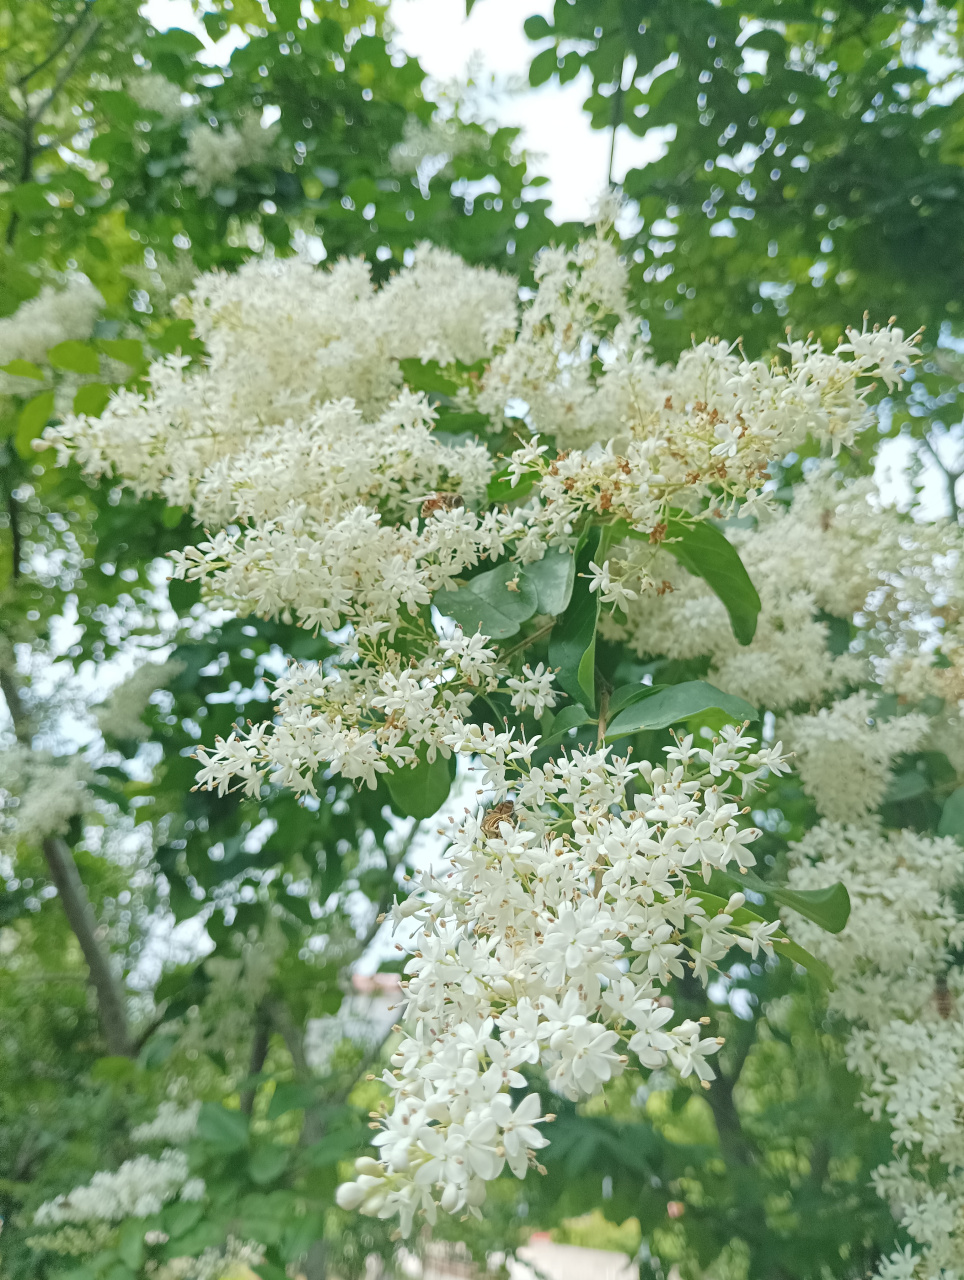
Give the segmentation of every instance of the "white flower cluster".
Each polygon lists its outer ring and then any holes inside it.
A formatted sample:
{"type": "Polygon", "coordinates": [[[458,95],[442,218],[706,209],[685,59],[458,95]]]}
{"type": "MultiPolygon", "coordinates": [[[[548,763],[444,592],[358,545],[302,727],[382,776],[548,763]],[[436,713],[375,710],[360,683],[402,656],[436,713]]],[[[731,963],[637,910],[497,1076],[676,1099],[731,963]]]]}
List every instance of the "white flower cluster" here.
{"type": "Polygon", "coordinates": [[[34,1221],[39,1227],[92,1222],[118,1222],[130,1217],[141,1218],[152,1216],[171,1200],[193,1201],[202,1199],[206,1189],[202,1179],[190,1177],[187,1158],[183,1152],[172,1148],[164,1151],[160,1157],[139,1156],[125,1162],[115,1171],[98,1171],[90,1182],[41,1205],[34,1215],[34,1221]]]}
{"type": "Polygon", "coordinates": [[[392,148],[389,158],[393,168],[398,174],[434,176],[445,171],[453,157],[480,151],[486,146],[486,139],[478,133],[468,128],[455,116],[446,118],[436,116],[427,124],[410,114],[405,121],[402,141],[392,148]]]}
{"type": "Polygon", "coordinates": [[[173,1099],[161,1102],[154,1120],[135,1127],[131,1132],[131,1140],[137,1143],[156,1141],[168,1143],[174,1146],[183,1146],[195,1135],[200,1111],[200,1103],[195,1101],[182,1108],[173,1099]]]}
{"type": "Polygon", "coordinates": [[[865,1080],[864,1109],[891,1125],[896,1158],[875,1171],[874,1184],[916,1244],[880,1264],[879,1280],[943,1280],[964,1271],[964,1126],[960,1103],[964,1085],[964,1025],[956,1001],[964,995],[964,971],[958,959],[964,939],[964,920],[956,907],[964,879],[961,848],[954,839],[823,822],[791,848],[793,888],[813,889],[841,879],[849,887],[853,911],[846,929],[836,937],[795,916],[789,928],[799,941],[826,961],[836,978],[830,1004],[851,1022],[847,1064],[865,1080]]]}
{"type": "Polygon", "coordinates": [[[510,1090],[526,1086],[521,1068],[541,1063],[555,1092],[574,1100],[591,1096],[632,1061],[649,1070],[671,1064],[684,1077],[694,1074],[706,1087],[715,1075],[708,1060],[723,1042],[689,1019],[675,1023],[664,988],[687,967],[703,981],[732,946],[772,955],[775,924],[766,924],[743,911],[743,894],[704,905],[702,882],[713,870],[754,865],[749,846],[759,833],[739,825],[739,795],[769,770],[785,770],[779,747],[760,751],[742,730],[728,731],[710,747],[695,748],[690,737],[667,749],[666,766],[632,765],[606,748],[573,753],[535,768],[531,763],[534,744],[473,724],[452,737],[450,746],[475,758],[493,807],[454,827],[449,870],[422,874],[414,895],[394,907],[393,918],[418,924],[407,969],[405,1033],[383,1078],[394,1102],[374,1140],[382,1159],[359,1159],[356,1180],[339,1188],[338,1204],[385,1218],[397,1215],[407,1236],[416,1213],[480,1211],[486,1184],[507,1165],[521,1179],[547,1143],[535,1093],[513,1106],[510,1090]]]}
{"type": "MultiPolygon", "coordinates": [[[[320,765],[373,785],[376,775],[411,763],[421,743],[433,759],[480,686],[492,689],[513,674],[479,635],[440,644],[427,611],[434,595],[486,561],[538,562],[551,546],[570,551],[588,522],[618,520],[658,545],[670,506],[699,513],[705,503],[757,497],[767,459],[811,434],[837,447],[868,423],[869,378],[892,380],[914,349],[895,328],[856,336],[830,354],[814,343],[787,344],[785,364],[751,362],[723,343],[703,343],[670,368],[655,364],[627,311],[625,269],[610,241],[600,234],[574,249],[547,249],[537,263],[538,290],[519,310],[515,282],[425,245],[409,266],[377,291],[361,261],[318,270],[299,260],[252,262],[235,274],[203,276],[187,306],[210,357],[201,368],[173,356],[151,367],[146,392],[121,390],[99,419],[70,416],[47,437],[93,472],[113,471],[140,492],[159,492],[216,531],[175,559],[177,575],[204,580],[211,600],[238,611],[285,618],[346,636],[340,664],[296,667],[279,688],[280,723],[233,737],[204,758],[203,784],[225,788],[238,776],[253,794],[266,775],[308,791],[320,765]],[[497,464],[485,444],[436,431],[430,401],[403,386],[404,361],[439,362],[447,380],[447,433],[462,410],[500,430],[524,401],[530,427],[585,446],[554,453],[533,435],[511,454],[506,471],[517,498],[508,508],[485,500],[485,487],[497,464]]],[[[627,577],[615,555],[593,568],[595,586],[604,600],[630,604],[652,581],[642,560],[627,577]]],[[[515,708],[553,705],[545,672],[513,691],[515,708]]]]}
{"type": "MultiPolygon", "coordinates": [[[[13,314],[0,319],[0,366],[21,359],[33,363],[43,363],[50,348],[64,341],[88,339],[104,305],[103,297],[85,276],[76,273],[67,277],[62,286],[44,285],[37,295],[21,304],[13,314]]],[[[35,393],[39,384],[34,380],[0,375],[0,392],[35,393]]]]}
{"type": "Polygon", "coordinates": [[[14,855],[19,844],[38,845],[49,836],[66,834],[70,820],[90,806],[91,797],[86,785],[92,778],[92,771],[83,756],[56,757],[17,744],[0,753],[0,850],[14,855]]]}
{"type": "Polygon", "coordinates": [[[244,1241],[229,1235],[223,1247],[212,1247],[205,1250],[198,1257],[182,1256],[174,1258],[151,1271],[152,1280],[260,1280],[254,1269],[264,1261],[265,1249],[255,1241],[244,1241]]]}
{"type": "Polygon", "coordinates": [[[917,712],[885,719],[876,719],[874,711],[875,699],[868,691],[861,691],[811,715],[789,715],[782,721],[782,730],[796,757],[795,763],[807,794],[811,795],[821,816],[838,821],[859,821],[879,807],[891,776],[891,763],[896,757],[919,749],[931,728],[929,718],[917,712]]]}
{"type": "Polygon", "coordinates": [[[150,731],[143,722],[142,715],[154,692],[162,688],[184,670],[184,665],[175,660],[157,663],[149,661],[142,664],[131,675],[115,688],[103,702],[94,708],[94,717],[101,732],[119,739],[147,739],[150,731]]]}
{"type": "Polygon", "coordinates": [[[185,155],[186,167],[183,177],[185,183],[196,188],[200,196],[208,195],[213,189],[230,184],[240,168],[269,161],[274,153],[279,130],[277,123],[264,128],[258,113],[248,112],[242,115],[237,126],[229,122],[217,129],[201,123],[191,130],[185,155]]]}
{"type": "Polygon", "coordinates": [[[153,72],[145,72],[129,80],[126,85],[127,92],[134,101],[145,110],[155,112],[170,121],[181,120],[191,113],[192,106],[188,95],[178,86],[159,73],[153,72]]]}
{"type": "Polygon", "coordinates": [[[882,505],[872,480],[844,484],[823,466],[796,487],[790,508],[761,513],[757,527],[728,526],[726,532],[737,548],[763,604],[752,644],[741,647],[731,632],[723,605],[704,581],[686,573],[664,549],[653,558],[648,548],[630,545],[623,571],[631,577],[645,567],[659,587],[621,605],[625,620],[603,615],[606,637],[629,643],[641,657],[711,658],[708,678],[717,686],[778,713],[802,704],[820,705],[827,697],[876,676],[882,685],[914,703],[929,695],[944,696],[953,707],[960,666],[936,667],[931,650],[936,627],[940,629],[943,651],[953,657],[962,643],[954,628],[964,602],[964,584],[957,583],[958,533],[949,523],[919,524],[882,505]],[[843,627],[844,638],[834,651],[829,645],[831,624],[843,627]],[[850,626],[861,641],[851,643],[850,626]]]}

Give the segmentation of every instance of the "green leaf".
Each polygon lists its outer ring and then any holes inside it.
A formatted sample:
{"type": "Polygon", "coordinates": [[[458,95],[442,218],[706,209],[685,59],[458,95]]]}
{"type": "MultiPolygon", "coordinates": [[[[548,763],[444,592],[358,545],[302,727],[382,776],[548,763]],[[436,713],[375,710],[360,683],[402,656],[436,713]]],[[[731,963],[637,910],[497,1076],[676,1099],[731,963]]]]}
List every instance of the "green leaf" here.
{"type": "Polygon", "coordinates": [[[74,397],[73,404],[74,414],[86,414],[91,417],[98,417],[103,411],[110,400],[111,388],[103,384],[93,383],[79,388],[74,397]]]}
{"type": "Polygon", "coordinates": [[[346,1153],[354,1150],[366,1142],[367,1136],[363,1128],[351,1127],[333,1132],[306,1149],[309,1162],[315,1168],[325,1167],[336,1163],[343,1158],[346,1153]]]}
{"type": "Polygon", "coordinates": [[[575,580],[575,558],[572,553],[549,548],[542,560],[526,565],[523,570],[523,576],[535,586],[538,601],[537,612],[555,616],[563,613],[569,604],[575,580]]]}
{"type": "Polygon", "coordinates": [[[20,413],[15,440],[15,446],[20,457],[26,460],[33,460],[32,441],[40,436],[52,415],[54,404],[54,392],[50,390],[43,393],[29,401],[20,413]]]}
{"type": "Polygon", "coordinates": [[[669,686],[631,705],[614,718],[609,725],[606,737],[608,741],[644,730],[662,729],[711,709],[719,710],[736,722],[758,719],[757,709],[743,699],[726,693],[703,681],[696,680],[669,686]]]}
{"type": "Polygon", "coordinates": [[[1,367],[2,371],[17,377],[25,377],[42,381],[46,378],[43,369],[35,363],[22,359],[16,359],[1,367]]]}
{"type": "Polygon", "coordinates": [[[705,521],[692,523],[673,515],[667,522],[667,531],[661,547],[672,555],[691,573],[704,579],[727,609],[735,637],[741,645],[748,645],[753,638],[761,605],[758,594],[736,550],[719,529],[705,521]]]}
{"type": "Polygon", "coordinates": [[[180,524],[185,512],[185,508],[179,506],[165,507],[161,515],[161,522],[164,527],[168,529],[174,529],[180,524]]]}
{"type": "Polygon", "coordinates": [[[581,704],[565,706],[551,721],[549,736],[540,738],[539,748],[556,746],[566,739],[573,728],[595,723],[594,719],[581,704]]]}
{"type": "Polygon", "coordinates": [[[883,798],[883,803],[895,803],[915,798],[929,791],[930,784],[925,776],[918,770],[914,769],[892,777],[883,798]]]}
{"type": "Polygon", "coordinates": [[[610,719],[614,718],[620,711],[633,704],[660,691],[665,685],[645,685],[638,683],[624,684],[613,691],[610,697],[608,710],[610,719]]]}
{"type": "Polygon", "coordinates": [[[117,1251],[122,1261],[133,1271],[137,1271],[143,1262],[144,1254],[144,1223],[138,1219],[126,1221],[120,1228],[117,1251]]]}
{"type": "MultiPolygon", "coordinates": [[[[783,930],[778,930],[774,936],[774,953],[802,967],[829,989],[834,989],[833,976],[828,967],[820,960],[788,938],[783,930]]],[[[693,887],[692,895],[701,901],[708,916],[713,916],[724,908],[727,900],[697,885],[693,887]]],[[[763,922],[765,917],[743,906],[732,913],[733,925],[738,926],[763,922]]]]}
{"type": "Polygon", "coordinates": [[[99,373],[99,359],[96,351],[85,343],[73,339],[55,345],[48,350],[47,357],[50,363],[56,368],[87,375],[99,373]]]}
{"type": "Polygon", "coordinates": [[[456,395],[460,385],[445,375],[437,361],[423,361],[417,358],[407,358],[399,361],[399,366],[406,383],[411,389],[450,397],[456,395]]]}
{"type": "Polygon", "coordinates": [[[770,896],[779,904],[791,908],[832,934],[841,932],[849,920],[851,909],[849,893],[844,883],[839,882],[819,890],[795,890],[787,888],[769,889],[770,896]]]}
{"type": "Polygon", "coordinates": [[[730,889],[744,891],[748,889],[763,895],[772,902],[792,909],[830,933],[840,933],[850,919],[851,903],[848,890],[843,883],[837,882],[823,889],[811,890],[797,890],[784,886],[777,886],[763,880],[751,870],[739,875],[728,872],[718,873],[720,879],[728,882],[730,889]]]}
{"type": "Polygon", "coordinates": [[[239,1111],[229,1110],[219,1104],[206,1102],[202,1104],[197,1126],[198,1137],[226,1153],[240,1151],[248,1144],[248,1118],[239,1111]]]}
{"type": "Polygon", "coordinates": [[[549,80],[555,73],[557,69],[557,52],[554,46],[541,51],[532,61],[529,70],[529,78],[530,86],[535,88],[549,80]]]}
{"type": "Polygon", "coordinates": [[[945,800],[937,829],[940,836],[954,836],[960,843],[964,843],[964,787],[960,787],[951,793],[945,800]]]}
{"type": "Polygon", "coordinates": [[[267,1119],[272,1120],[292,1110],[302,1110],[314,1104],[317,1100],[317,1090],[312,1086],[294,1082],[281,1082],[276,1085],[269,1105],[267,1119]]]}
{"type": "Polygon", "coordinates": [[[384,777],[393,802],[393,806],[400,814],[422,820],[430,817],[437,812],[449,794],[452,779],[450,763],[437,754],[433,762],[429,763],[426,756],[427,749],[424,743],[418,750],[418,763],[414,769],[408,766],[395,769],[384,777]]]}
{"type": "Polygon", "coordinates": [[[499,505],[527,496],[535,485],[539,473],[534,470],[522,473],[513,487],[512,480],[512,474],[507,466],[494,475],[488,483],[486,496],[489,503],[499,505]]]}
{"type": "Polygon", "coordinates": [[[550,667],[559,669],[556,682],[576,701],[585,703],[591,711],[595,709],[595,638],[600,606],[598,593],[590,593],[587,574],[589,564],[593,559],[600,541],[600,530],[598,526],[590,529],[576,558],[576,576],[569,606],[555,627],[550,638],[548,657],[550,667]]]}
{"type": "Polygon", "coordinates": [[[553,28],[546,18],[540,14],[534,14],[525,20],[523,28],[527,38],[534,41],[553,36],[553,28]]]}
{"type": "Polygon", "coordinates": [[[53,207],[47,199],[45,189],[41,184],[34,182],[27,182],[14,187],[10,195],[10,204],[17,213],[25,217],[33,217],[47,215],[53,213],[53,207]]]}
{"type": "Polygon", "coordinates": [[[145,359],[143,343],[136,339],[101,339],[97,344],[99,348],[104,354],[133,368],[139,368],[145,363],[145,359]]]}
{"type": "Polygon", "coordinates": [[[433,602],[440,612],[455,619],[468,635],[479,631],[493,639],[505,639],[518,633],[521,624],[536,613],[538,606],[537,588],[522,574],[519,564],[508,562],[473,578],[464,586],[454,591],[443,590],[436,593],[433,602]],[[507,584],[518,578],[517,590],[510,589],[507,584]]]}
{"type": "Polygon", "coordinates": [[[162,1220],[165,1231],[175,1240],[184,1235],[198,1223],[205,1211],[202,1202],[192,1201],[169,1203],[162,1212],[162,1220]]]}
{"type": "Polygon", "coordinates": [[[194,336],[194,329],[193,322],[188,318],[176,320],[167,325],[161,334],[151,339],[153,346],[160,352],[164,354],[172,354],[178,352],[188,355],[196,355],[204,352],[204,344],[194,336]]]}
{"type": "Polygon", "coordinates": [[[262,1186],[277,1180],[287,1167],[292,1150],[288,1147],[276,1144],[264,1144],[254,1148],[248,1160],[248,1171],[253,1181],[262,1186]]]}

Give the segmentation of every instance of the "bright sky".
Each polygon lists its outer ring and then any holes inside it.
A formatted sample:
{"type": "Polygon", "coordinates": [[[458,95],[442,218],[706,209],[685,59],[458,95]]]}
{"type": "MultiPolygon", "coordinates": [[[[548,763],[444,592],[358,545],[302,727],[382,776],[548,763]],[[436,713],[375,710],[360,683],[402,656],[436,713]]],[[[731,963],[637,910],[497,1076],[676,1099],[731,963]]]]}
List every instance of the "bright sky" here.
{"type": "MultiPolygon", "coordinates": [[[[464,0],[393,0],[390,12],[400,49],[417,57],[425,70],[438,81],[462,79],[473,61],[502,81],[512,77],[524,79],[535,47],[524,35],[523,22],[532,12],[550,13],[552,0],[478,0],[470,17],[466,20],[464,0]]],[[[533,157],[533,167],[550,178],[548,192],[556,219],[583,219],[606,184],[611,139],[609,133],[592,130],[580,107],[587,93],[587,80],[581,77],[565,86],[545,85],[534,91],[505,95],[492,101],[492,116],[502,125],[522,126],[524,146],[533,157]]],[[[192,14],[189,0],[146,0],[142,10],[157,27],[182,26],[204,34],[192,14]]],[[[658,155],[658,144],[636,138],[623,128],[617,141],[614,175],[618,181],[626,171],[658,155]]]]}

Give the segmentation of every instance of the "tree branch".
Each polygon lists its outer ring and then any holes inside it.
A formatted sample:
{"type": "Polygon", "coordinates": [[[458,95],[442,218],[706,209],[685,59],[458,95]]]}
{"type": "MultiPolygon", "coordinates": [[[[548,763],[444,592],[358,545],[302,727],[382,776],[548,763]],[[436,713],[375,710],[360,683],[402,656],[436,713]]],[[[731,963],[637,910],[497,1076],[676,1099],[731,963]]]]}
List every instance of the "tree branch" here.
{"type": "Polygon", "coordinates": [[[91,984],[96,991],[101,1028],[110,1054],[116,1056],[132,1056],[133,1048],[130,1038],[126,1007],[123,992],[97,936],[97,924],[93,909],[71,852],[65,841],[60,836],[50,836],[43,840],[43,852],[69,924],[78,940],[89,970],[91,984]]]}
{"type": "Polygon", "coordinates": [[[60,72],[50,90],[41,101],[35,111],[30,112],[25,115],[25,120],[33,124],[40,122],[45,112],[55,99],[66,82],[73,73],[87,48],[101,29],[102,24],[99,19],[94,21],[90,28],[60,72]]]}
{"type": "Polygon", "coordinates": [[[921,442],[928,452],[944,476],[950,511],[950,517],[955,523],[959,522],[960,508],[957,500],[956,491],[957,482],[964,476],[964,471],[952,471],[943,461],[927,435],[921,436],[921,442]]]}
{"type": "MultiPolygon", "coordinates": [[[[129,1028],[124,990],[97,935],[97,921],[92,905],[70,849],[61,836],[48,836],[42,842],[42,850],[68,922],[77,939],[88,967],[90,984],[96,993],[100,1026],[110,1054],[116,1056],[132,1056],[134,1051],[129,1028]]],[[[7,668],[0,666],[0,688],[6,701],[18,742],[30,749],[32,745],[32,731],[15,678],[7,668]]]]}
{"type": "Polygon", "coordinates": [[[17,84],[21,89],[28,84],[30,80],[47,68],[60,55],[84,24],[89,16],[93,6],[94,0],[85,0],[83,12],[68,27],[62,38],[42,60],[18,79],[17,84]]]}

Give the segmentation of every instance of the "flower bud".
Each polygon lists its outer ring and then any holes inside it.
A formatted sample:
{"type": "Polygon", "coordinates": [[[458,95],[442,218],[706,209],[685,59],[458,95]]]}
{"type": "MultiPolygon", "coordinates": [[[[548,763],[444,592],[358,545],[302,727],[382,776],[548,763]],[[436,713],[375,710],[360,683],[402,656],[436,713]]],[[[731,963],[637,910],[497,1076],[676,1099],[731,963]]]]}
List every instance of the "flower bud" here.
{"type": "Polygon", "coordinates": [[[348,1182],[340,1185],[336,1190],[335,1199],[337,1205],[345,1211],[354,1211],[359,1209],[365,1198],[365,1190],[356,1182],[348,1182]]]}

